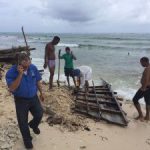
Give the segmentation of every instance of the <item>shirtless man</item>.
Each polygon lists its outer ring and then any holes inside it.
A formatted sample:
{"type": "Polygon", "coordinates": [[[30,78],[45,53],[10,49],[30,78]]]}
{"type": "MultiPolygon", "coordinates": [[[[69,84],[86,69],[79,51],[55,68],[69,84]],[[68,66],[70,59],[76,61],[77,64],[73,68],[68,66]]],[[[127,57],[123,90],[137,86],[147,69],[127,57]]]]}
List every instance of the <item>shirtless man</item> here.
{"type": "Polygon", "coordinates": [[[144,120],[144,119],[148,121],[149,119],[150,121],[150,68],[149,59],[146,57],[142,57],[140,60],[141,65],[145,68],[143,72],[143,74],[141,80],[141,88],[138,90],[133,99],[134,104],[137,110],[139,115],[138,116],[136,119],[138,119],[142,121],[144,120]],[[146,113],[145,117],[143,117],[143,113],[142,112],[141,107],[138,101],[139,101],[139,99],[143,98],[143,96],[146,104],[146,113]]]}
{"type": "Polygon", "coordinates": [[[51,42],[47,43],[45,49],[44,66],[43,65],[44,69],[48,67],[46,66],[48,66],[50,72],[49,85],[49,89],[52,89],[53,83],[53,79],[55,68],[55,58],[56,60],[55,53],[55,45],[57,45],[59,43],[60,39],[58,36],[54,36],[53,40],[51,42]]]}

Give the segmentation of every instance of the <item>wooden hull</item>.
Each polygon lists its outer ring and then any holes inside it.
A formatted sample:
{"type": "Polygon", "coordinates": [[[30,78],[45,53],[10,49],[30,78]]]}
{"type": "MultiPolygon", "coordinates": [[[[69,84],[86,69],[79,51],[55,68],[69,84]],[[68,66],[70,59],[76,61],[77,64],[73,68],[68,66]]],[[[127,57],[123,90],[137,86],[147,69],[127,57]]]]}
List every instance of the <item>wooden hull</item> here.
{"type": "Polygon", "coordinates": [[[114,93],[111,89],[109,84],[104,81],[102,86],[93,86],[89,88],[88,92],[82,91],[78,91],[75,101],[75,111],[78,111],[76,112],[81,113],[89,116],[96,119],[103,120],[107,121],[107,122],[123,126],[127,126],[128,122],[125,115],[124,111],[122,110],[120,102],[115,98],[114,93]]]}

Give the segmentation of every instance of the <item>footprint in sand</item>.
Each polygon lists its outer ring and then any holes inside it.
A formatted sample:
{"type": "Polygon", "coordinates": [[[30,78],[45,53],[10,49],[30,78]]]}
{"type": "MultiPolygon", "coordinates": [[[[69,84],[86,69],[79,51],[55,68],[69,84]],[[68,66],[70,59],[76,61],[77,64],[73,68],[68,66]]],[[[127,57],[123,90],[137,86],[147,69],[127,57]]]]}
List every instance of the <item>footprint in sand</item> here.
{"type": "Polygon", "coordinates": [[[147,139],[146,142],[149,146],[150,144],[150,139],[147,139]]]}
{"type": "Polygon", "coordinates": [[[86,149],[86,146],[80,146],[80,149],[86,149]]]}
{"type": "Polygon", "coordinates": [[[108,141],[108,138],[103,136],[100,136],[101,140],[104,141],[108,141]]]}
{"type": "Polygon", "coordinates": [[[3,116],[3,112],[0,111],[0,116],[3,116]]]}

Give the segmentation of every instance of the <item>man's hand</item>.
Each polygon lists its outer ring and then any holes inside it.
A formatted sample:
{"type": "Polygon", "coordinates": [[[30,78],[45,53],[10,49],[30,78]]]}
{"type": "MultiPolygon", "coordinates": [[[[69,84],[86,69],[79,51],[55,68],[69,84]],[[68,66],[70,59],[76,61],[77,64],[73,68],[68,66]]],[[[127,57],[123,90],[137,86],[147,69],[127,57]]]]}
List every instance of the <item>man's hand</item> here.
{"type": "Polygon", "coordinates": [[[75,61],[77,59],[71,50],[71,56],[75,61]]]}
{"type": "Polygon", "coordinates": [[[72,57],[74,56],[72,50],[70,53],[72,57]]]}
{"type": "Polygon", "coordinates": [[[47,68],[47,64],[46,62],[43,66],[44,70],[45,69],[47,68]]]}
{"type": "Polygon", "coordinates": [[[18,64],[17,69],[19,73],[18,76],[12,83],[9,87],[9,90],[12,92],[14,92],[19,86],[22,79],[23,73],[24,73],[24,69],[23,66],[19,65],[18,64]]]}
{"type": "Polygon", "coordinates": [[[58,56],[59,60],[60,59],[61,49],[59,49],[58,56]]]}
{"type": "Polygon", "coordinates": [[[18,65],[17,69],[20,75],[22,75],[24,73],[24,69],[23,66],[19,65],[18,65]]]}
{"type": "Polygon", "coordinates": [[[44,98],[43,94],[39,94],[41,95],[39,96],[42,103],[43,101],[44,103],[44,98]]]}
{"type": "Polygon", "coordinates": [[[145,90],[146,92],[146,89],[141,87],[140,90],[144,92],[145,90]]]}

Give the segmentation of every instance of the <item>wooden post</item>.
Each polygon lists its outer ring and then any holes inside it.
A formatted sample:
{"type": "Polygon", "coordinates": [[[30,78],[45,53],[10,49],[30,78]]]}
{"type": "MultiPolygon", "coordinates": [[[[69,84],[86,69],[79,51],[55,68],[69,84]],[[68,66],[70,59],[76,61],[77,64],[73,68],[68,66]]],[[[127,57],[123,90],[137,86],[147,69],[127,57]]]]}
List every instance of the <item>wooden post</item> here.
{"type": "Polygon", "coordinates": [[[60,48],[59,53],[58,58],[59,56],[58,60],[59,58],[58,67],[58,77],[57,84],[59,88],[60,86],[59,80],[60,74],[60,58],[61,50],[60,48]]]}
{"type": "Polygon", "coordinates": [[[26,46],[26,50],[28,55],[30,56],[30,52],[29,49],[26,38],[23,27],[22,25],[22,31],[24,39],[26,46]]]}
{"type": "Polygon", "coordinates": [[[95,96],[96,102],[98,106],[99,112],[99,119],[101,119],[101,114],[102,114],[100,105],[98,101],[96,92],[94,82],[92,79],[93,88],[95,96]]]}

